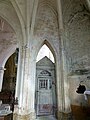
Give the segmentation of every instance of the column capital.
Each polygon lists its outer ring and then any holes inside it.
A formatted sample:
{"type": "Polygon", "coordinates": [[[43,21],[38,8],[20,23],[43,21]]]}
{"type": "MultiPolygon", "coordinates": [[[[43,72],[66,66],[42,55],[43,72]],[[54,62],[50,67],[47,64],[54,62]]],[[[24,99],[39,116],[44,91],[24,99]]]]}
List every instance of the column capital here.
{"type": "Polygon", "coordinates": [[[0,71],[3,71],[7,69],[3,67],[0,67],[0,71]]]}
{"type": "Polygon", "coordinates": [[[29,48],[29,45],[27,44],[23,45],[22,46],[23,51],[24,50],[29,48]]]}

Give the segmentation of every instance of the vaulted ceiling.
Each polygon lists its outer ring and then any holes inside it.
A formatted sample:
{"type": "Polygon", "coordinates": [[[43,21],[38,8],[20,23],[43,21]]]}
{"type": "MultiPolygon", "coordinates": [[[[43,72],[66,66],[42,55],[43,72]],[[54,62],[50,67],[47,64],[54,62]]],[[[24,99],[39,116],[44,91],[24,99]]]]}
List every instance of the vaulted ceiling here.
{"type": "MultiPolygon", "coordinates": [[[[58,0],[40,0],[36,1],[32,0],[0,0],[0,16],[1,14],[0,21],[0,53],[1,53],[0,57],[2,60],[0,58],[0,61],[1,63],[4,59],[5,54],[9,53],[9,55],[11,54],[10,51],[12,52],[13,51],[14,52],[17,46],[17,42],[18,43],[22,42],[25,43],[24,39],[30,39],[27,37],[32,30],[35,36],[36,35],[36,31],[40,36],[42,35],[46,37],[48,36],[51,37],[51,35],[56,35],[55,38],[51,38],[53,39],[57,38],[58,31],[58,27],[59,19],[63,18],[62,19],[63,23],[63,28],[64,34],[63,36],[65,49],[67,57],[67,59],[70,63],[70,61],[76,62],[76,58],[78,62],[78,57],[83,58],[86,54],[87,59],[90,59],[90,54],[89,56],[88,49],[90,52],[90,0],[61,0],[61,11],[59,11],[58,6],[58,5],[60,1],[58,0]],[[62,16],[59,16],[59,12],[63,13],[62,14],[62,16]],[[44,34],[47,33],[47,36],[44,34]],[[39,33],[41,30],[41,34],[39,33]],[[44,18],[45,16],[45,20],[44,18]],[[48,30],[49,28],[49,32],[48,30]]],[[[55,42],[57,45],[58,47],[58,43],[56,40],[55,42]]]]}

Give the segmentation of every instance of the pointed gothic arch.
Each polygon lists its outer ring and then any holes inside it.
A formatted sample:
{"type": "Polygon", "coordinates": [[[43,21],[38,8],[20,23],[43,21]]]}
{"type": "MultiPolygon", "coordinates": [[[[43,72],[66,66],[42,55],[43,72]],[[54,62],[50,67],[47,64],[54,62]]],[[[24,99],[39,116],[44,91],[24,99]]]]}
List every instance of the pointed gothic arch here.
{"type": "MultiPolygon", "coordinates": [[[[10,108],[13,112],[14,108],[14,100],[15,96],[16,82],[17,71],[17,67],[15,63],[16,52],[14,52],[8,59],[5,64],[5,68],[3,69],[2,70],[3,74],[1,75],[1,73],[0,74],[0,99],[1,99],[3,104],[10,104],[10,108]],[[1,76],[2,76],[2,80],[1,77],[1,76]]],[[[1,67],[0,69],[1,71],[1,67]]]]}
{"type": "Polygon", "coordinates": [[[50,43],[49,43],[46,39],[43,44],[46,44],[48,48],[49,48],[53,55],[53,56],[55,60],[55,53],[53,48],[50,43]]]}
{"type": "MultiPolygon", "coordinates": [[[[55,63],[54,63],[46,56],[45,56],[36,63],[36,76],[35,91],[35,101],[36,111],[36,115],[47,115],[51,114],[49,115],[54,115],[56,111],[55,111],[54,107],[57,108],[57,100],[56,91],[57,93],[56,88],[56,80],[57,82],[56,78],[55,63]],[[46,98],[46,102],[45,100],[46,98]]],[[[51,52],[52,53],[54,60],[55,58],[55,53],[53,48],[47,40],[43,40],[45,41],[41,44],[41,50],[43,46],[46,45],[51,52]]]]}
{"type": "MultiPolygon", "coordinates": [[[[38,54],[40,50],[41,50],[44,45],[48,48],[48,51],[50,51],[52,58],[53,56],[53,60],[55,63],[56,59],[55,50],[53,46],[52,48],[52,46],[47,40],[43,40],[45,41],[40,45],[39,44],[37,52],[37,56],[38,58],[38,54]]],[[[45,56],[44,55],[44,57],[45,57],[45,56]]]]}

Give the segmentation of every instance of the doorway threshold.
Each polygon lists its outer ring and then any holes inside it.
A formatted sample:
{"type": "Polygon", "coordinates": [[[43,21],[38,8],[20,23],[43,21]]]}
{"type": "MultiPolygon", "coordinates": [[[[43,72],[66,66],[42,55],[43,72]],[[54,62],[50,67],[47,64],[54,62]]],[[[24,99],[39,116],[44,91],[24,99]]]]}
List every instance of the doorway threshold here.
{"type": "Polygon", "coordinates": [[[57,120],[53,115],[49,115],[47,116],[37,116],[36,120],[57,120]]]}

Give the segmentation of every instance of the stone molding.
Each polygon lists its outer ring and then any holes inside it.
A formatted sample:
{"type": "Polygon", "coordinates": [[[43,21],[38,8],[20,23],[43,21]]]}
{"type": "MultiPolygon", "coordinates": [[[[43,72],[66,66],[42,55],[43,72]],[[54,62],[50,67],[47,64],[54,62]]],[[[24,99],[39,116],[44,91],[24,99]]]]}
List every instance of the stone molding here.
{"type": "Polygon", "coordinates": [[[0,71],[2,71],[6,70],[6,68],[0,67],[0,71]]]}

